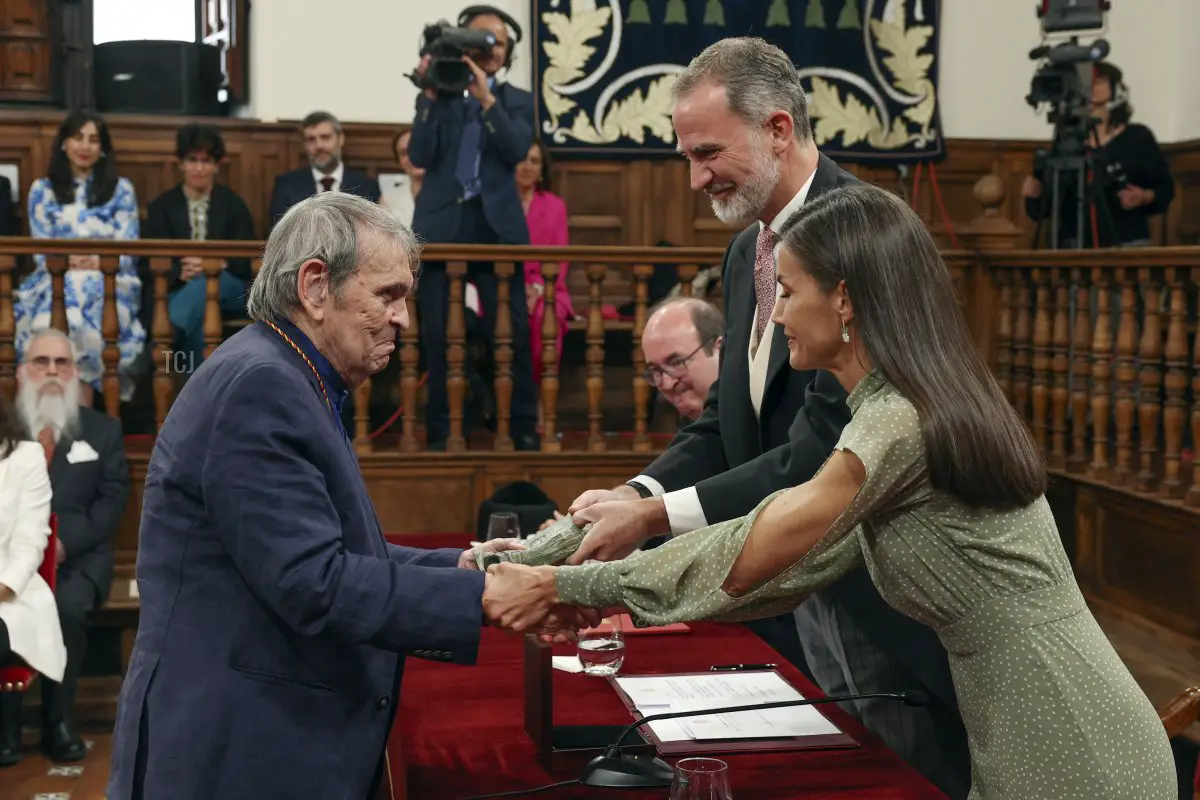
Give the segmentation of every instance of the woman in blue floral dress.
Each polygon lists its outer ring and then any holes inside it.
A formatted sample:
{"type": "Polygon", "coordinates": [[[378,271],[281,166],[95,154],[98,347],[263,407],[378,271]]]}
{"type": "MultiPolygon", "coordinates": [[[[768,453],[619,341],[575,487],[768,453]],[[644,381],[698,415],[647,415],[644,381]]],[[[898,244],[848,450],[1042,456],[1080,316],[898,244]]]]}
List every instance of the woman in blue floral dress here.
{"type": "MultiPolygon", "coordinates": [[[[48,175],[32,184],[28,200],[31,235],[36,238],[59,239],[137,239],[139,235],[138,205],[132,182],[117,176],[111,137],[102,117],[85,112],[73,112],[63,122],[54,141],[48,175]]],[[[80,355],[79,372],[84,384],[98,390],[105,369],[101,356],[104,345],[102,333],[104,282],[98,255],[72,255],[63,285],[69,333],[80,355]]],[[[134,386],[133,370],[146,344],[146,332],[139,319],[141,287],[134,258],[122,255],[116,282],[122,400],[131,398],[134,386]]],[[[51,325],[52,286],[44,255],[36,255],[36,269],[20,284],[14,308],[16,319],[16,347],[20,359],[32,334],[51,325]]]]}

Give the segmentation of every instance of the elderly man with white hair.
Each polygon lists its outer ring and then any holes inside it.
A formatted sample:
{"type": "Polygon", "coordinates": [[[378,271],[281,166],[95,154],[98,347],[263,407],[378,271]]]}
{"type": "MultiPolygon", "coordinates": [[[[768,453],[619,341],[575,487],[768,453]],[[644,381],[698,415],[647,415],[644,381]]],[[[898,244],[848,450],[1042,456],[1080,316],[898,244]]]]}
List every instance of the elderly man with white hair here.
{"type": "Polygon", "coordinates": [[[76,688],[87,645],[87,619],[92,610],[106,599],[113,579],[113,539],[123,517],[130,492],[130,481],[120,421],[80,404],[80,380],[77,351],[68,336],[54,328],[36,332],[28,343],[18,373],[17,413],[31,437],[44,447],[53,495],[50,510],[58,515],[58,573],[55,594],[68,661],[62,681],[42,680],[42,747],[54,761],[80,761],[87,752],[72,723],[76,688]]]}
{"type": "MultiPolygon", "coordinates": [[[[219,347],[185,385],[164,423],[148,468],[139,541],[140,626],[119,702],[108,799],[148,798],[250,800],[265,797],[370,798],[391,779],[384,748],[397,710],[401,677],[407,655],[453,664],[474,663],[482,627],[499,599],[468,551],[407,549],[386,542],[339,412],[352,390],[386,365],[408,320],[405,300],[415,284],[419,251],[414,237],[392,210],[352,195],[330,191],[293,205],[272,231],[247,304],[254,322],[219,347]]],[[[565,637],[599,617],[552,611],[539,621],[539,632],[565,637]]],[[[518,541],[500,541],[495,548],[521,547],[518,541]]]]}

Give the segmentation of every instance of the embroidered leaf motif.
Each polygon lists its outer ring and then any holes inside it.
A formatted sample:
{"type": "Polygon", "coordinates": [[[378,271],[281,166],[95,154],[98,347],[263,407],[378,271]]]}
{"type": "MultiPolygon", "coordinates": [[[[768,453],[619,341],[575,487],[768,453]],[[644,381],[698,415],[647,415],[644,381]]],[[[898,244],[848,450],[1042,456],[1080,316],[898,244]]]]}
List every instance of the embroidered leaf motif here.
{"type": "Polygon", "coordinates": [[[865,139],[881,125],[875,109],[869,109],[855,96],[848,94],[844,103],[836,88],[821,78],[814,77],[812,81],[811,104],[811,115],[814,120],[814,138],[817,145],[825,144],[841,136],[841,146],[847,147],[865,139]]]}
{"type": "Polygon", "coordinates": [[[604,7],[569,17],[557,12],[543,14],[543,20],[549,32],[555,37],[555,41],[544,41],[543,48],[551,64],[543,75],[543,82],[561,85],[580,78],[588,61],[597,49],[587,43],[600,35],[608,24],[611,16],[611,8],[604,7]]]}
{"type": "Polygon", "coordinates": [[[895,16],[891,21],[872,19],[870,23],[872,33],[879,48],[891,54],[883,59],[883,63],[892,73],[895,78],[895,85],[902,90],[911,94],[917,94],[933,63],[933,54],[920,55],[920,51],[928,42],[933,33],[933,28],[929,26],[906,27],[906,19],[903,3],[895,16]]]}

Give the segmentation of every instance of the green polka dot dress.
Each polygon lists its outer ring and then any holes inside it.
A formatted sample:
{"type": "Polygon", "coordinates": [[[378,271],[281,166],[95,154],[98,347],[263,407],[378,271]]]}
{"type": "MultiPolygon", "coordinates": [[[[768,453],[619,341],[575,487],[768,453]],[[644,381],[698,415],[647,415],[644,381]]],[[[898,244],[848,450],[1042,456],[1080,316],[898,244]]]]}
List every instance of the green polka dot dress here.
{"type": "MultiPolygon", "coordinates": [[[[564,602],[593,607],[626,606],[639,626],[702,619],[740,621],[790,611],[810,593],[828,585],[863,561],[886,602],[936,631],[946,647],[972,754],[973,774],[972,800],[1175,800],[1177,792],[1173,760],[1165,731],[1156,713],[1095,622],[1079,591],[1046,499],[1010,513],[970,509],[929,485],[916,409],[888,383],[868,375],[847,399],[854,415],[837,447],[854,452],[866,467],[867,478],[856,497],[814,549],[784,573],[744,596],[733,598],[720,589],[759,511],[779,493],[769,496],[747,517],[706,527],[620,561],[559,568],[555,584],[564,602]]],[[[488,558],[530,564],[560,563],[575,550],[584,533],[566,518],[535,538],[528,550],[488,558]]]]}

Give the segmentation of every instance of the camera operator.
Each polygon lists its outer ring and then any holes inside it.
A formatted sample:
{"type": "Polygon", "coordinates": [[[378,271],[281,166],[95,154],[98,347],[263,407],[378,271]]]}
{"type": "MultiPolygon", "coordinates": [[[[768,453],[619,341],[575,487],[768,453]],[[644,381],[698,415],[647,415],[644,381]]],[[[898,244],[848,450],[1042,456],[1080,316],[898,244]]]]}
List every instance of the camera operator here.
{"type": "MultiPolygon", "coordinates": [[[[1166,212],[1174,196],[1175,189],[1168,165],[1150,129],[1143,125],[1130,122],[1132,109],[1120,69],[1103,61],[1094,67],[1091,91],[1092,117],[1096,122],[1087,145],[1094,158],[1093,190],[1085,217],[1082,247],[1128,247],[1152,245],[1149,228],[1149,216],[1166,212]]],[[[1071,179],[1060,182],[1059,222],[1061,234],[1060,246],[1066,248],[1080,247],[1076,216],[1077,186],[1071,179]]],[[[1036,170],[1034,175],[1026,177],[1023,187],[1027,213],[1031,219],[1041,222],[1052,214],[1050,191],[1043,183],[1043,175],[1036,170]]]]}
{"type": "MultiPolygon", "coordinates": [[[[521,37],[519,25],[504,11],[488,6],[470,6],[458,16],[458,26],[491,34],[495,38],[489,50],[466,49],[460,56],[471,72],[465,91],[447,91],[445,86],[427,85],[418,97],[409,150],[411,163],[426,170],[421,191],[416,200],[413,227],[425,241],[439,243],[528,245],[530,236],[515,182],[515,167],[524,160],[533,142],[534,108],[532,94],[497,80],[496,73],[511,66],[514,40],[521,37]]],[[[441,450],[449,433],[446,330],[449,290],[444,264],[427,264],[417,297],[420,332],[425,350],[428,386],[426,417],[427,447],[441,450]]],[[[509,290],[513,349],[512,434],[516,450],[537,450],[537,400],[532,368],[529,321],[523,271],[515,268],[509,290]]],[[[470,262],[468,275],[477,288],[482,309],[482,334],[487,354],[493,353],[497,302],[497,285],[493,263],[470,262]]],[[[415,74],[422,83],[438,74],[440,55],[424,54],[415,74]]],[[[468,376],[474,368],[468,360],[468,376]]]]}

